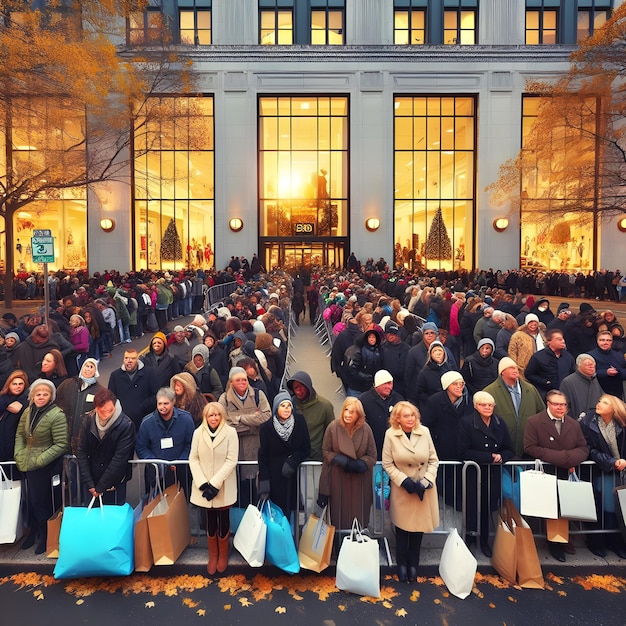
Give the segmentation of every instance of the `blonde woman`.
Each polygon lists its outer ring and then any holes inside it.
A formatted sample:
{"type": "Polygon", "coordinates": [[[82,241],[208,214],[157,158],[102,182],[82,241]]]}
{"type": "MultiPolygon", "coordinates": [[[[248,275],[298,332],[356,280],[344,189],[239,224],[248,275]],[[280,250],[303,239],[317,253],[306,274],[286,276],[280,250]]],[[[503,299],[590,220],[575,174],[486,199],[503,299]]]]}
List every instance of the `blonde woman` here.
{"type": "Polygon", "coordinates": [[[420,414],[416,406],[406,401],[402,401],[395,404],[390,416],[390,426],[385,435],[382,454],[382,467],[389,474],[391,487],[390,500],[390,517],[396,531],[396,558],[399,582],[416,582],[421,544],[424,532],[432,532],[439,524],[439,517],[436,479],[439,461],[429,429],[421,424],[420,414]]]}

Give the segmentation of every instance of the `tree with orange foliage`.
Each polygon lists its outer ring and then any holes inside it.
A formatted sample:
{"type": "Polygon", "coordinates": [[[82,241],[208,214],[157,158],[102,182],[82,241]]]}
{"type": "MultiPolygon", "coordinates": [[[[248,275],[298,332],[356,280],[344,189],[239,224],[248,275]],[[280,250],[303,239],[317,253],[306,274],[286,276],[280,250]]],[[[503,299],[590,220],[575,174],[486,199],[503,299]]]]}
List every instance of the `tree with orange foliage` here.
{"type": "MultiPolygon", "coordinates": [[[[189,111],[182,111],[167,98],[154,96],[190,94],[193,87],[188,63],[175,53],[165,24],[151,14],[147,30],[132,29],[132,24],[142,24],[147,0],[51,0],[29,3],[22,0],[0,0],[0,140],[3,149],[0,158],[0,216],[4,217],[6,248],[4,291],[6,306],[12,306],[12,281],[15,270],[14,215],[28,205],[44,200],[84,198],[89,185],[110,181],[127,181],[133,158],[139,157],[136,146],[143,145],[139,152],[147,152],[159,138],[153,128],[165,123],[175,132],[176,125],[194,119],[189,111]]],[[[186,130],[191,142],[202,141],[203,129],[186,130]]]]}

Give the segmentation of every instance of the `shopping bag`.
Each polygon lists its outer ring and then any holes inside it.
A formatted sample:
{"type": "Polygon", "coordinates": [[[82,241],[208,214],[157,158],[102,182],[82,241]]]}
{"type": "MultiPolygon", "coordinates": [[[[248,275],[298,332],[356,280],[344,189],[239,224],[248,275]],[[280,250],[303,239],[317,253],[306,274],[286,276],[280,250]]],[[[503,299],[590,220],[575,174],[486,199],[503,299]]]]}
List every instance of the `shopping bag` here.
{"type": "Polygon", "coordinates": [[[59,509],[54,514],[47,522],[46,556],[49,558],[58,558],[59,554],[59,540],[63,514],[63,509],[59,509]]]}
{"type": "Polygon", "coordinates": [[[229,512],[231,533],[236,533],[246,510],[245,508],[232,506],[229,512]]]}
{"type": "Polygon", "coordinates": [[[13,543],[22,536],[21,495],[21,480],[10,480],[0,464],[0,544],[4,544],[13,543]]]}
{"type": "Polygon", "coordinates": [[[350,534],[343,539],[336,564],[336,585],[338,589],[347,591],[361,595],[380,598],[380,570],[378,542],[362,534],[358,520],[354,518],[350,534]]]}
{"type": "Polygon", "coordinates": [[[308,569],[319,573],[329,566],[331,558],[335,528],[329,522],[328,508],[324,507],[321,518],[311,514],[308,519],[303,528],[298,547],[298,556],[301,568],[308,569]]]}
{"type": "Polygon", "coordinates": [[[73,578],[89,576],[122,576],[132,574],[134,565],[133,526],[133,510],[128,503],[121,505],[103,505],[100,497],[100,507],[93,507],[94,497],[88,507],[66,507],[63,513],[60,536],[59,556],[53,572],[55,579],[73,578]]]}
{"type": "Polygon", "coordinates": [[[555,475],[548,474],[543,471],[543,463],[539,460],[535,460],[535,468],[521,472],[520,477],[520,510],[522,515],[537,517],[554,519],[558,518],[557,479],[555,475]]]}
{"type": "Polygon", "coordinates": [[[189,544],[190,540],[189,514],[185,495],[178,483],[168,487],[163,493],[163,497],[159,499],[153,510],[148,513],[147,518],[149,535],[154,565],[173,565],[189,544]],[[166,506],[163,505],[163,500],[166,500],[166,506]],[[165,508],[165,512],[160,512],[165,508]]]}
{"type": "Polygon", "coordinates": [[[148,572],[153,567],[154,562],[150,540],[148,525],[148,517],[156,507],[163,496],[159,483],[157,482],[158,490],[154,493],[144,495],[134,510],[134,539],[135,561],[135,571],[142,572],[148,572]]]}
{"type": "Polygon", "coordinates": [[[264,521],[259,507],[251,504],[247,507],[233,540],[233,545],[236,548],[251,567],[260,567],[264,564],[267,528],[264,521]]]}
{"type": "Polygon", "coordinates": [[[520,475],[522,471],[521,467],[518,465],[507,465],[502,468],[502,499],[511,499],[519,511],[520,508],[520,475]]]}
{"type": "Polygon", "coordinates": [[[472,592],[475,577],[477,569],[477,561],[457,532],[455,527],[449,533],[442,552],[439,568],[439,574],[450,592],[457,597],[464,599],[472,592]]]}
{"type": "Polygon", "coordinates": [[[569,520],[565,518],[559,518],[555,520],[551,519],[546,519],[546,535],[548,541],[558,543],[569,543],[569,520]]]}
{"type": "Polygon", "coordinates": [[[300,565],[289,521],[280,508],[270,500],[266,500],[261,509],[263,519],[267,528],[266,537],[265,557],[267,562],[277,567],[290,574],[294,574],[300,572],[300,565]]]}
{"type": "Polygon", "coordinates": [[[505,505],[509,525],[513,530],[516,542],[516,558],[517,580],[518,584],[522,587],[543,589],[545,585],[537,550],[533,535],[529,526],[520,514],[511,500],[505,500],[505,505]]]}
{"type": "Polygon", "coordinates": [[[597,513],[592,483],[580,480],[575,472],[570,472],[568,480],[558,480],[557,484],[560,512],[560,516],[564,518],[595,522],[597,521],[597,513]]]}
{"type": "Polygon", "coordinates": [[[504,506],[500,513],[493,546],[491,562],[496,571],[506,580],[517,585],[517,552],[516,541],[513,528],[509,526],[507,513],[504,506]]]}
{"type": "Polygon", "coordinates": [[[614,488],[615,502],[615,511],[619,527],[623,538],[626,542],[626,485],[621,485],[614,488]]]}

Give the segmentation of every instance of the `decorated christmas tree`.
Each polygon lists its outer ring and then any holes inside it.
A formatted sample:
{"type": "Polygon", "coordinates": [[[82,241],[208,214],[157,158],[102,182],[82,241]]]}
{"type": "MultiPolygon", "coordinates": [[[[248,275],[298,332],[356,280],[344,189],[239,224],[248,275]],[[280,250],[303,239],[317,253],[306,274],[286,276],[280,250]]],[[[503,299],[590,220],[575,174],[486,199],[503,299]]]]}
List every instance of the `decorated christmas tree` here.
{"type": "Polygon", "coordinates": [[[183,256],[183,251],[181,241],[177,231],[176,225],[174,219],[171,219],[166,229],[161,242],[160,251],[162,261],[171,261],[182,260],[183,256]]]}
{"type": "Polygon", "coordinates": [[[443,220],[441,207],[439,207],[431,224],[425,245],[425,255],[427,259],[451,259],[452,253],[452,248],[450,239],[445,224],[443,220]]]}

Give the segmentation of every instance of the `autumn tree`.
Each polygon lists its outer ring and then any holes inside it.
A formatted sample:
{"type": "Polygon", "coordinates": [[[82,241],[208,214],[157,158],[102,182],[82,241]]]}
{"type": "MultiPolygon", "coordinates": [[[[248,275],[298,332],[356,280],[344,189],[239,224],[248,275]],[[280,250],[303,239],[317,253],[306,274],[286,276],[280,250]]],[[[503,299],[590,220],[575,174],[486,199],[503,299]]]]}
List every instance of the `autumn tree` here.
{"type": "MultiPolygon", "coordinates": [[[[153,122],[167,123],[173,132],[178,121],[190,117],[159,95],[192,93],[192,86],[188,64],[175,54],[166,26],[158,17],[151,18],[147,34],[139,29],[127,39],[126,24],[141,23],[147,0],[50,0],[32,5],[21,0],[0,0],[0,142],[4,148],[0,157],[0,214],[4,219],[6,247],[4,291],[7,307],[12,305],[12,281],[15,269],[14,251],[15,247],[14,217],[19,210],[38,201],[84,196],[89,185],[116,180],[127,180],[132,158],[139,156],[131,143],[140,135],[146,135],[137,143],[147,152],[158,139],[153,122]]],[[[191,143],[202,135],[200,128],[197,134],[188,131],[191,143]]]]}
{"type": "Polygon", "coordinates": [[[570,70],[554,82],[528,83],[527,93],[536,96],[533,124],[524,128],[523,148],[515,158],[501,165],[499,179],[487,188],[495,205],[508,204],[513,213],[522,203],[525,223],[540,223],[548,227],[557,224],[566,212],[571,221],[598,221],[623,213],[626,208],[626,97],[625,85],[626,73],[626,5],[621,5],[607,23],[584,42],[571,56],[570,70]]]}

